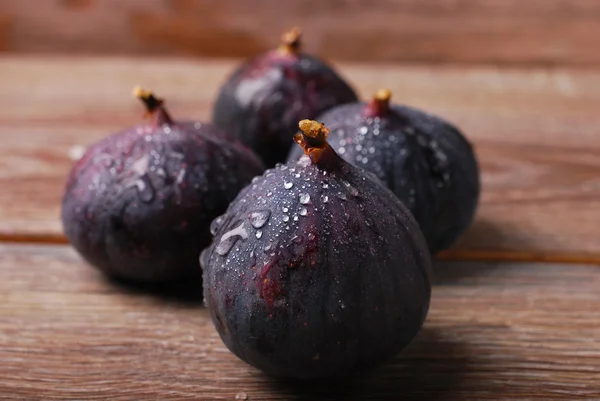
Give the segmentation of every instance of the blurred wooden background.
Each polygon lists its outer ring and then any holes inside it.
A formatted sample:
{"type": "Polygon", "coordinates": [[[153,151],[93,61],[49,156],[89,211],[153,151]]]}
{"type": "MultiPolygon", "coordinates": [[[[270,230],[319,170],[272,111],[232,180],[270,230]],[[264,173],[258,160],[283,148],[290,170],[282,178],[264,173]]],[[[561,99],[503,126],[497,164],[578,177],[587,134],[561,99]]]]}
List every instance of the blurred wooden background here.
{"type": "Polygon", "coordinates": [[[35,53],[190,55],[208,57],[246,57],[278,44],[280,32],[294,25],[300,26],[305,33],[306,50],[330,59],[365,61],[397,61],[439,63],[477,63],[515,65],[574,65],[583,66],[600,64],[600,1],[596,0],[218,0],[0,0],[0,52],[35,53]]]}

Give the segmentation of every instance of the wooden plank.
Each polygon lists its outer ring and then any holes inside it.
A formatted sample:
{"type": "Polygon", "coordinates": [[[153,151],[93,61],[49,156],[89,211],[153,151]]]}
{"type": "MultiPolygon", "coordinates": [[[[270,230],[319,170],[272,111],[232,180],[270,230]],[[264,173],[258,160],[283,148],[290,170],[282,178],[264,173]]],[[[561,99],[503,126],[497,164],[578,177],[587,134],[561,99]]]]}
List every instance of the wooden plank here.
{"type": "Polygon", "coordinates": [[[456,0],[450,1],[428,0],[329,0],[292,0],[283,2],[276,0],[225,0],[217,2],[194,0],[71,0],[51,1],[22,0],[18,1],[4,1],[0,13],[0,48],[18,52],[134,54],[183,54],[210,57],[232,57],[249,56],[274,46],[281,32],[296,24],[306,31],[306,50],[331,58],[347,60],[470,63],[599,65],[600,61],[597,39],[600,34],[600,4],[594,0],[456,0]]]}
{"type": "MultiPolygon", "coordinates": [[[[483,191],[480,209],[474,226],[446,257],[578,261],[600,261],[600,140],[600,114],[600,70],[469,68],[385,65],[377,67],[353,64],[339,67],[365,98],[382,84],[394,91],[394,100],[426,109],[448,118],[462,128],[474,143],[483,169],[483,191]]],[[[66,175],[70,167],[69,150],[75,145],[87,145],[115,130],[140,121],[141,106],[131,98],[130,90],[136,83],[148,86],[167,99],[172,112],[179,117],[205,119],[209,117],[212,99],[219,83],[234,66],[234,62],[113,58],[80,58],[6,57],[0,60],[0,76],[4,77],[0,113],[0,147],[3,157],[0,161],[0,201],[0,239],[64,242],[58,217],[60,200],[66,175]]]]}
{"type": "Polygon", "coordinates": [[[110,283],[86,265],[66,246],[0,245],[0,398],[13,400],[42,399],[64,400],[83,399],[139,400],[144,399],[177,400],[190,399],[233,400],[237,394],[245,393],[249,400],[313,400],[317,399],[404,400],[555,400],[598,399],[600,392],[600,312],[597,307],[600,297],[600,271],[599,267],[529,264],[467,263],[441,263],[437,265],[431,310],[423,330],[408,350],[371,374],[339,381],[308,384],[281,383],[270,379],[232,356],[220,341],[199,298],[199,285],[192,284],[176,297],[172,288],[153,295],[110,283]]]}

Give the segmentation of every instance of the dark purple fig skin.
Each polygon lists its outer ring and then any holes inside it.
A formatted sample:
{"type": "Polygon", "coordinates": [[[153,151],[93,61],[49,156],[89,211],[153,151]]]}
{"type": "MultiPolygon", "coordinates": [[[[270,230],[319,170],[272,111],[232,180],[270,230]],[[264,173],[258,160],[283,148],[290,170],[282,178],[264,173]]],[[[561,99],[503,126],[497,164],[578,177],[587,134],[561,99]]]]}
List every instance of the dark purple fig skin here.
{"type": "Polygon", "coordinates": [[[65,234],[76,250],[91,264],[111,276],[127,280],[157,282],[201,275],[198,260],[199,253],[211,240],[209,229],[210,221],[225,211],[228,204],[249,181],[264,170],[260,160],[248,149],[211,125],[181,121],[158,123],[154,121],[132,127],[95,143],[74,166],[69,176],[62,204],[62,221],[65,234]]]}
{"type": "Polygon", "coordinates": [[[269,170],[241,192],[224,214],[213,222],[214,243],[201,254],[205,300],[217,330],[227,347],[241,359],[272,376],[305,379],[340,375],[379,364],[398,352],[411,342],[421,327],[428,312],[431,290],[431,269],[428,249],[418,226],[409,212],[396,197],[371,174],[348,164],[331,151],[329,164],[321,165],[313,164],[308,157],[269,170]]]}
{"type": "MultiPolygon", "coordinates": [[[[451,246],[472,223],[478,203],[480,191],[480,179],[478,163],[471,145],[457,128],[440,118],[406,106],[391,105],[388,113],[373,112],[371,104],[361,102],[337,107],[318,117],[331,131],[328,142],[346,161],[366,169],[373,173],[392,190],[410,210],[421,227],[432,253],[436,253],[451,246]]],[[[293,148],[288,160],[297,160],[302,154],[302,149],[293,148]]]]}
{"type": "Polygon", "coordinates": [[[334,106],[359,100],[353,89],[328,65],[318,58],[306,54],[290,52],[286,53],[277,49],[257,56],[239,67],[228,79],[221,88],[214,106],[212,120],[213,124],[234,135],[257,153],[267,167],[272,167],[279,162],[284,162],[293,143],[291,133],[296,132],[298,121],[305,118],[313,118],[334,106]]]}

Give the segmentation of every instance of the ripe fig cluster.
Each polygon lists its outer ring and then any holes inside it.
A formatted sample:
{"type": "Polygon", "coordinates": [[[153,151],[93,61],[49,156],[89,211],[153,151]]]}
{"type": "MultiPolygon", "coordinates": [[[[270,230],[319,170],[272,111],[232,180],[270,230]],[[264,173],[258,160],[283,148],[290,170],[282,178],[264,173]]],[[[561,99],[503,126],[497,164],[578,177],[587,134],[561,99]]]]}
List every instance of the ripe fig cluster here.
{"type": "Polygon", "coordinates": [[[144,123],[122,130],[90,146],[70,172],[62,204],[62,222],[67,238],[84,259],[107,275],[129,280],[161,282],[191,278],[203,282],[204,299],[218,333],[229,349],[241,359],[272,376],[307,379],[334,376],[378,365],[407,346],[418,333],[428,313],[431,294],[431,255],[452,245],[471,223],[480,193],[479,171],[473,148],[457,128],[438,117],[407,106],[392,104],[389,90],[379,90],[369,102],[361,102],[350,85],[326,62],[301,50],[301,32],[296,28],[283,35],[282,45],[243,64],[223,84],[215,102],[211,123],[173,119],[163,101],[147,90],[135,89],[135,95],[145,105],[148,117],[144,123]]]}

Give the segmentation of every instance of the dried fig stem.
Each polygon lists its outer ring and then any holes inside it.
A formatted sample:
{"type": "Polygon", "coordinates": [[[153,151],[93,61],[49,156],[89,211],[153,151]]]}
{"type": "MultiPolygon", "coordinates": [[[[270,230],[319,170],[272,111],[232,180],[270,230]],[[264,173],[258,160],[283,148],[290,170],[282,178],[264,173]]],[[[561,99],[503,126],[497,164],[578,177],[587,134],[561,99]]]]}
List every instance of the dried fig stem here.
{"type": "Polygon", "coordinates": [[[290,30],[284,33],[281,40],[282,42],[279,48],[279,51],[284,54],[290,54],[294,55],[300,53],[301,41],[301,30],[297,27],[295,27],[290,30]]]}
{"type": "Polygon", "coordinates": [[[368,114],[372,116],[383,116],[389,112],[391,95],[391,91],[387,89],[379,89],[374,95],[369,105],[368,110],[368,114]]]}
{"type": "Polygon", "coordinates": [[[134,96],[139,99],[143,102],[146,108],[146,116],[154,116],[156,123],[160,125],[165,124],[171,124],[172,120],[170,116],[164,107],[164,100],[156,97],[151,91],[143,89],[138,86],[134,88],[133,93],[134,96]]]}
{"type": "Polygon", "coordinates": [[[331,149],[327,142],[327,137],[330,131],[324,125],[313,120],[303,120],[299,122],[299,127],[301,132],[295,135],[294,140],[297,143],[302,147],[306,155],[308,155],[314,163],[318,163],[321,159],[326,150],[331,149]]]}

